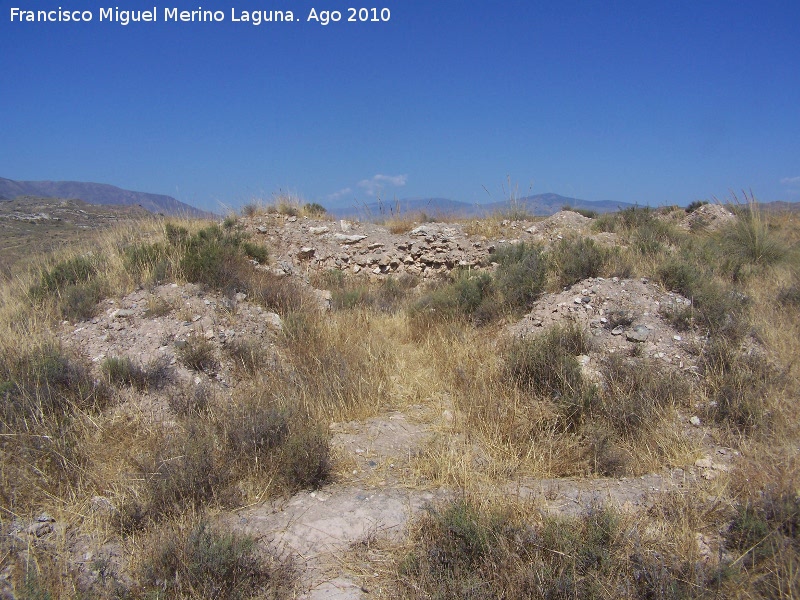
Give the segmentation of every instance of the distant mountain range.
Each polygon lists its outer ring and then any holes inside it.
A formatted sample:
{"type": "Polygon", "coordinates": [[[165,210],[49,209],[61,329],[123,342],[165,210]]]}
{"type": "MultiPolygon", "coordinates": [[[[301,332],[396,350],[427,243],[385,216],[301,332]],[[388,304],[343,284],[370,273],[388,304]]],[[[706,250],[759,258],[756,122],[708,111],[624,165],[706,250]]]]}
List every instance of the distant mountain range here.
{"type": "Polygon", "coordinates": [[[435,218],[440,216],[474,218],[479,218],[494,214],[507,214],[511,216],[522,213],[538,216],[548,216],[556,213],[566,206],[576,209],[592,210],[600,213],[611,212],[633,206],[629,203],[609,201],[589,201],[567,197],[552,193],[545,193],[521,198],[483,204],[473,204],[441,198],[418,198],[402,199],[389,202],[373,202],[358,206],[334,206],[326,207],[331,214],[340,218],[382,219],[403,214],[425,214],[430,217],[435,218]]]}
{"type": "Polygon", "coordinates": [[[79,199],[90,204],[101,205],[139,206],[153,213],[171,216],[183,216],[195,218],[217,218],[216,214],[201,210],[177,200],[170,196],[125,190],[112,185],[87,182],[61,181],[16,181],[0,177],[0,199],[10,200],[22,196],[27,196],[72,199],[79,199]]]}

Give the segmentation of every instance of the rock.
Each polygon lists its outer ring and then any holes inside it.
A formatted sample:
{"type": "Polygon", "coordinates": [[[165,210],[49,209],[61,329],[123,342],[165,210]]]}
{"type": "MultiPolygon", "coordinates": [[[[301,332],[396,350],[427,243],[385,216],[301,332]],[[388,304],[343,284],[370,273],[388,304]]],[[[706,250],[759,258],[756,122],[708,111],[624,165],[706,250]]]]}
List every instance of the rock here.
{"type": "Polygon", "coordinates": [[[409,232],[409,235],[416,236],[422,236],[426,237],[435,235],[436,231],[432,227],[424,225],[420,225],[409,232]]]}
{"type": "Polygon", "coordinates": [[[112,312],[111,317],[115,319],[118,318],[130,318],[135,315],[135,311],[128,309],[118,309],[112,312]]]}
{"type": "Polygon", "coordinates": [[[261,234],[266,234],[268,231],[267,227],[262,225],[256,228],[257,232],[261,234]]]}
{"type": "Polygon", "coordinates": [[[264,314],[264,319],[268,327],[276,331],[283,331],[283,326],[282,321],[279,315],[273,312],[268,312],[264,314]]]}
{"type": "Polygon", "coordinates": [[[362,240],[366,239],[367,235],[361,235],[357,234],[347,235],[339,233],[333,235],[334,239],[344,244],[351,244],[356,243],[362,240]]]}
{"type": "Polygon", "coordinates": [[[315,235],[320,235],[329,232],[329,228],[326,226],[321,226],[319,227],[311,227],[309,228],[309,232],[315,235]]]}
{"type": "Polygon", "coordinates": [[[650,331],[646,326],[642,325],[638,325],[629,330],[626,333],[626,339],[629,341],[640,343],[644,342],[648,339],[650,331]]]}
{"type": "Polygon", "coordinates": [[[340,225],[341,231],[346,232],[350,230],[351,226],[350,222],[346,220],[340,220],[340,225]]]}
{"type": "Polygon", "coordinates": [[[621,335],[624,331],[624,327],[621,326],[617,326],[611,330],[612,335],[617,336],[621,335]]]}
{"type": "Polygon", "coordinates": [[[693,426],[698,427],[702,424],[700,418],[696,416],[692,416],[689,420],[689,421],[693,426]]]}
{"type": "Polygon", "coordinates": [[[714,466],[712,461],[710,458],[704,457],[695,461],[695,466],[699,468],[710,469],[714,466]]]}
{"type": "Polygon", "coordinates": [[[302,260],[312,258],[316,251],[314,247],[301,247],[297,254],[297,257],[302,260]]]}

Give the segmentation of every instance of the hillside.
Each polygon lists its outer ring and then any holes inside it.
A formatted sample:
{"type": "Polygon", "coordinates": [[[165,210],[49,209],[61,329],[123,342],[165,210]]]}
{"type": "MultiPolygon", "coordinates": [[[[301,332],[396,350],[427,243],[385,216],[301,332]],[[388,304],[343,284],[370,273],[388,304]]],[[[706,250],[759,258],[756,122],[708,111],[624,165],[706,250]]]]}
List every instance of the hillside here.
{"type": "Polygon", "coordinates": [[[152,213],[173,216],[184,216],[194,218],[215,218],[213,214],[196,208],[175,199],[170,196],[125,190],[112,185],[87,182],[63,181],[15,181],[0,177],[0,199],[10,200],[21,196],[44,197],[63,199],[79,199],[90,204],[127,206],[144,208],[152,213]]]}
{"type": "Polygon", "coordinates": [[[424,214],[433,219],[462,218],[485,218],[495,214],[509,214],[525,212],[534,216],[550,216],[567,207],[602,213],[617,211],[633,206],[629,203],[606,201],[587,201],[551,193],[536,195],[486,203],[469,203],[442,198],[407,198],[388,201],[378,201],[355,205],[338,203],[328,207],[330,213],[339,218],[357,218],[363,220],[383,219],[400,216],[404,214],[424,214]]]}
{"type": "Polygon", "coordinates": [[[793,213],[764,213],[707,205],[694,210],[633,208],[592,218],[568,210],[543,218],[496,216],[435,222],[389,219],[386,225],[329,218],[286,204],[228,217],[223,224],[152,219],[114,226],[92,244],[60,248],[30,271],[3,283],[0,295],[0,533],[0,594],[5,597],[178,598],[202,597],[366,600],[370,598],[770,598],[800,593],[798,530],[800,475],[798,399],[800,225],[793,213]]]}

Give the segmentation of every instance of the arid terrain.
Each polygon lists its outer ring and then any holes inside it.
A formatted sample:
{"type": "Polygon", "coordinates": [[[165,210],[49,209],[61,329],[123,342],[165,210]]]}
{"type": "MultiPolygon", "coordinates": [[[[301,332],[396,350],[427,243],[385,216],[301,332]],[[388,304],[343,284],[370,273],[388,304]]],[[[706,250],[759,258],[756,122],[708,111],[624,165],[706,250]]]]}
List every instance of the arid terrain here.
{"type": "Polygon", "coordinates": [[[0,303],[0,598],[792,598],[800,594],[800,477],[797,420],[800,293],[797,213],[761,212],[756,203],[651,209],[635,207],[600,216],[565,210],[545,219],[519,213],[437,223],[399,214],[379,223],[329,219],[317,205],[250,205],[219,223],[105,214],[100,207],[20,199],[2,203],[3,243],[26,260],[8,259],[0,303]],[[84,226],[96,233],[81,239],[84,226]]]}

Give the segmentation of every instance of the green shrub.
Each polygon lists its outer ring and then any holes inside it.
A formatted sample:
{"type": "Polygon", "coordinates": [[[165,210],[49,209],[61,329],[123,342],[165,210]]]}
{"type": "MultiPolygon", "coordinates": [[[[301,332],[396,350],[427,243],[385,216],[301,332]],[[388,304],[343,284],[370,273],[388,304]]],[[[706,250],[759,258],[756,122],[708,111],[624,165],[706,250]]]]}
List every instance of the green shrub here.
{"type": "Polygon", "coordinates": [[[37,297],[41,297],[48,293],[55,293],[69,286],[75,286],[91,282],[96,276],[98,272],[94,263],[89,256],[77,256],[58,263],[41,275],[39,284],[31,289],[32,294],[37,297]]]}
{"type": "Polygon", "coordinates": [[[60,318],[73,321],[83,320],[95,316],[98,302],[103,298],[104,288],[99,280],[98,269],[89,256],[78,256],[58,263],[41,275],[39,283],[30,288],[30,295],[37,300],[43,300],[48,297],[56,298],[56,307],[60,318]]]}
{"type": "Polygon", "coordinates": [[[265,246],[246,241],[242,242],[242,248],[247,256],[258,261],[259,263],[263,264],[267,263],[269,255],[267,248],[265,246]]]}
{"type": "Polygon", "coordinates": [[[169,251],[167,247],[161,244],[155,243],[153,244],[142,244],[126,247],[123,252],[123,263],[125,270],[140,282],[147,281],[157,284],[161,283],[171,276],[171,267],[169,251]]]}
{"type": "Polygon", "coordinates": [[[664,307],[661,312],[676,325],[682,328],[688,327],[692,322],[705,328],[714,336],[736,339],[742,336],[746,326],[744,315],[748,299],[729,285],[725,284],[708,272],[703,272],[687,260],[682,261],[676,259],[667,261],[658,271],[658,279],[669,289],[680,293],[691,301],[693,306],[676,308],[664,307]]]}
{"type": "Polygon", "coordinates": [[[189,237],[189,233],[188,229],[182,226],[177,226],[169,222],[165,224],[165,236],[169,245],[173,247],[178,247],[185,243],[189,237]]]}
{"type": "Polygon", "coordinates": [[[546,278],[547,266],[540,247],[523,243],[501,246],[493,255],[493,260],[499,264],[494,276],[494,292],[496,297],[492,300],[495,304],[504,306],[515,312],[530,309],[543,292],[546,278]]]}
{"type": "Polygon", "coordinates": [[[459,499],[431,509],[418,522],[412,538],[413,548],[398,565],[399,580],[409,597],[490,599],[495,598],[539,598],[558,599],[607,597],[633,583],[633,579],[620,581],[619,567],[625,567],[620,519],[612,509],[593,508],[581,517],[569,518],[546,517],[539,527],[521,521],[508,510],[482,508],[470,499],[459,499]]]}
{"type": "Polygon", "coordinates": [[[551,268],[556,274],[561,286],[569,286],[589,277],[598,277],[601,273],[608,253],[591,239],[579,237],[577,238],[560,240],[550,252],[549,257],[551,268]]]}
{"type": "Polygon", "coordinates": [[[104,290],[100,283],[96,281],[83,284],[69,285],[62,289],[58,305],[59,314],[62,319],[73,321],[78,321],[90,319],[97,315],[98,303],[104,298],[104,290]]]}
{"type": "Polygon", "coordinates": [[[326,208],[318,203],[314,202],[312,203],[307,203],[303,205],[303,212],[310,217],[314,217],[318,218],[323,216],[328,213],[326,208]]]}
{"type": "Polygon", "coordinates": [[[270,452],[282,446],[289,436],[290,424],[297,425],[298,421],[292,422],[299,415],[293,415],[287,410],[274,405],[250,401],[233,407],[226,415],[225,424],[228,447],[235,457],[241,456],[249,460],[256,458],[262,468],[270,467],[270,452]]]}
{"type": "Polygon", "coordinates": [[[471,274],[466,271],[453,272],[450,282],[441,285],[423,296],[409,308],[409,317],[413,328],[422,331],[427,331],[432,324],[465,319],[473,319],[480,324],[491,311],[493,298],[492,277],[485,273],[479,273],[471,274]],[[482,312],[485,307],[486,313],[482,312]]]}
{"type": "Polygon", "coordinates": [[[692,202],[686,207],[685,212],[689,214],[704,206],[709,203],[706,201],[697,200],[692,202]]]}
{"type": "Polygon", "coordinates": [[[287,597],[292,593],[295,572],[289,561],[276,555],[265,557],[257,549],[256,541],[251,537],[214,527],[202,520],[187,531],[182,531],[174,527],[167,529],[155,538],[150,555],[143,561],[140,576],[147,597],[162,598],[213,598],[237,600],[257,597],[276,599],[287,597]]]}
{"type": "Polygon", "coordinates": [[[770,226],[768,219],[764,216],[756,204],[751,204],[746,211],[741,211],[735,222],[719,232],[720,243],[734,269],[749,265],[763,267],[777,264],[784,260],[789,253],[789,247],[770,226]]]}

